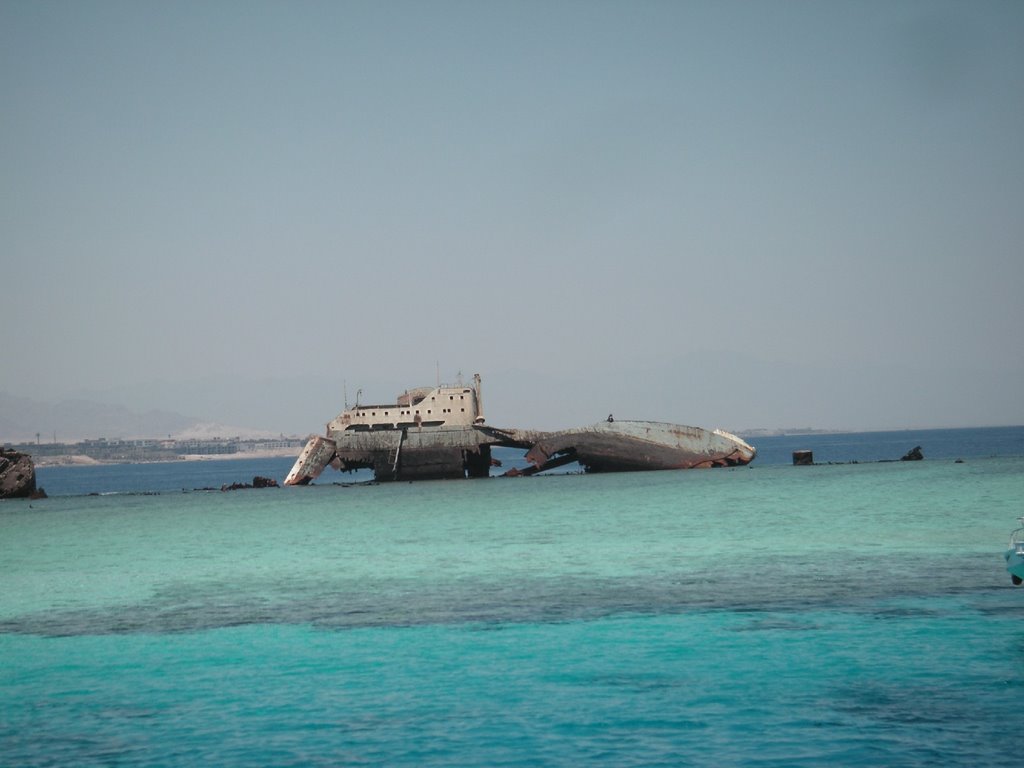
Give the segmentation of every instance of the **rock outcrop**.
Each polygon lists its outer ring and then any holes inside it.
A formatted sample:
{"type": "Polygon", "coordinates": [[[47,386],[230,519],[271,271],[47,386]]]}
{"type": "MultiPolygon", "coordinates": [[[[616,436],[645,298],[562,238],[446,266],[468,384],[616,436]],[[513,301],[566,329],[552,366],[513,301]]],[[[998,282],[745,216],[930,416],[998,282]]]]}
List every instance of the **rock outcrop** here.
{"type": "Polygon", "coordinates": [[[30,455],[11,450],[0,448],[0,499],[13,498],[30,498],[37,492],[34,464],[30,455]]]}

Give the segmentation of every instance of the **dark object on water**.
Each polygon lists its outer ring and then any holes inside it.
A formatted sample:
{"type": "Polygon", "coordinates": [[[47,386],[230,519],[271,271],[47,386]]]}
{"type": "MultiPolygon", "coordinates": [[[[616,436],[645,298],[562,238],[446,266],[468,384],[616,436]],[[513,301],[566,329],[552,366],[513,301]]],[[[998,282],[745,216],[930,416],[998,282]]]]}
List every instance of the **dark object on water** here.
{"type": "Polygon", "coordinates": [[[30,498],[36,491],[36,481],[34,465],[30,455],[11,450],[0,448],[0,499],[13,498],[30,498]]]}
{"type": "Polygon", "coordinates": [[[918,461],[924,459],[920,446],[916,446],[901,458],[901,461],[918,461]]]}
{"type": "Polygon", "coordinates": [[[797,450],[792,453],[792,461],[793,465],[813,465],[814,462],[813,457],[813,452],[809,450],[797,450]]]}
{"type": "Polygon", "coordinates": [[[251,484],[239,483],[226,484],[221,487],[220,491],[227,491],[243,489],[262,488],[276,488],[280,486],[275,479],[259,476],[255,476],[251,484]]]}

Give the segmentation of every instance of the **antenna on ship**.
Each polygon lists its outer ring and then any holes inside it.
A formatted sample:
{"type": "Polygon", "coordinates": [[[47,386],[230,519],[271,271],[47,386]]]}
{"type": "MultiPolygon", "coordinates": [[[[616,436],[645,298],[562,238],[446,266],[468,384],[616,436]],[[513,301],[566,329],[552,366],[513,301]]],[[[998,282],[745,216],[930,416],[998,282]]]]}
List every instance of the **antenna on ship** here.
{"type": "Polygon", "coordinates": [[[347,387],[347,380],[343,380],[343,387],[344,409],[348,411],[347,387]]]}
{"type": "Polygon", "coordinates": [[[482,386],[480,374],[476,373],[473,378],[477,410],[477,414],[475,422],[483,423],[484,419],[482,395],[482,386]]]}
{"type": "Polygon", "coordinates": [[[439,388],[440,386],[439,363],[438,361],[435,362],[436,374],[436,387],[439,388]]]}

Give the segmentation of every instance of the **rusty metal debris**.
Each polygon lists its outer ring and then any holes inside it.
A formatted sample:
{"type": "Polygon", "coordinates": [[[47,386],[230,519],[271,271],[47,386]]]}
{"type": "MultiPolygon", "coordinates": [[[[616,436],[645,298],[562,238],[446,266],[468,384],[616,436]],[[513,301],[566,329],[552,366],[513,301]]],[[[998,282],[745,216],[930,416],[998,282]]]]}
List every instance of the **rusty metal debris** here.
{"type": "Polygon", "coordinates": [[[505,475],[533,474],[577,461],[586,472],[607,472],[738,466],[746,465],[756,456],[756,449],[739,438],[724,431],[649,421],[607,420],[588,427],[551,432],[496,428],[484,423],[480,375],[475,375],[471,384],[440,385],[409,390],[398,396],[394,404],[353,405],[327,424],[326,435],[311,437],[283,483],[287,485],[305,485],[316,479],[327,466],[343,471],[372,469],[376,481],[488,477],[495,462],[491,455],[492,446],[523,449],[531,466],[525,470],[511,469],[505,475]]]}

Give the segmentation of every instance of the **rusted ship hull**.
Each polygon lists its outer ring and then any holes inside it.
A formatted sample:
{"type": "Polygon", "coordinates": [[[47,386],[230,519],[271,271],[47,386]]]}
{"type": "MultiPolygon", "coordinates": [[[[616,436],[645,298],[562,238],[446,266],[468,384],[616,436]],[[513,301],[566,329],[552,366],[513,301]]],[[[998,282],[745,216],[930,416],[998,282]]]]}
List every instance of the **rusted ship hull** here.
{"type": "Polygon", "coordinates": [[[431,479],[449,479],[486,476],[489,472],[490,456],[490,440],[473,427],[409,429],[336,435],[334,460],[343,472],[363,468],[372,469],[377,481],[431,479]]]}
{"type": "Polygon", "coordinates": [[[372,469],[376,481],[436,479],[477,478],[489,476],[492,464],[491,447],[497,445],[526,449],[532,443],[515,432],[496,430],[482,426],[469,426],[413,428],[359,432],[335,432],[329,437],[318,436],[310,439],[285,481],[285,485],[305,485],[318,477],[328,465],[342,471],[372,469]]]}
{"type": "Polygon", "coordinates": [[[578,462],[587,472],[614,472],[740,466],[748,464],[756,456],[756,449],[739,438],[720,430],[711,431],[696,427],[648,421],[613,421],[548,434],[535,442],[526,455],[527,460],[539,471],[573,461],[578,462]]]}
{"type": "Polygon", "coordinates": [[[739,466],[747,464],[756,456],[756,448],[727,433],[686,426],[651,422],[622,421],[557,432],[499,430],[481,426],[462,428],[382,431],[312,437],[284,482],[288,485],[304,485],[317,478],[328,465],[342,471],[371,468],[377,481],[471,478],[488,477],[492,466],[491,447],[496,446],[526,449],[526,458],[532,465],[529,469],[509,472],[514,475],[533,474],[577,461],[587,472],[616,472],[739,466]]]}
{"type": "Polygon", "coordinates": [[[0,450],[0,499],[15,498],[28,498],[37,492],[35,470],[34,463],[29,455],[14,451],[0,450]]]}

